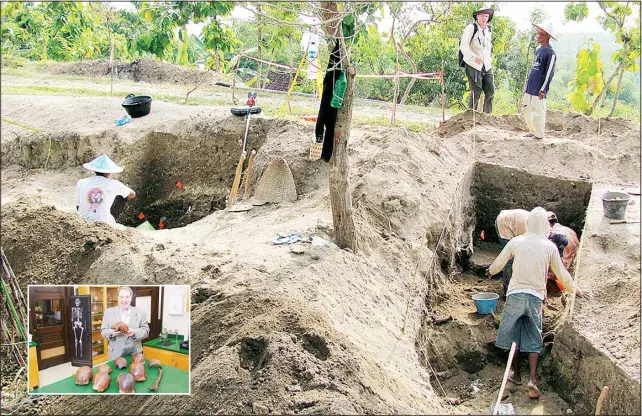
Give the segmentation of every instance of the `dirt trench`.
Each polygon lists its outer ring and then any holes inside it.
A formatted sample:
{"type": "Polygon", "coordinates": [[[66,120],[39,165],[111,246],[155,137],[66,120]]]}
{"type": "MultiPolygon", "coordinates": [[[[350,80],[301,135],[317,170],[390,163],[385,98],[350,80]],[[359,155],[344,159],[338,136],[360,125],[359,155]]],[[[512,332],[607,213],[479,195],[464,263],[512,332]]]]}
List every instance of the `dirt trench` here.
{"type": "MultiPolygon", "coordinates": [[[[13,226],[10,237],[3,233],[2,244],[12,243],[8,256],[28,279],[54,279],[58,282],[169,283],[185,282],[193,285],[193,323],[202,330],[192,340],[192,397],[112,398],[91,397],[81,403],[71,398],[38,398],[23,411],[35,413],[79,412],[110,415],[127,409],[145,413],[197,413],[214,407],[228,412],[255,413],[488,413],[487,403],[499,385],[502,355],[493,349],[494,321],[476,316],[470,296],[477,290],[497,291],[497,281],[480,281],[476,274],[498,252],[491,242],[479,241],[480,229],[487,230],[496,210],[518,204],[527,209],[539,204],[558,211],[561,220],[583,230],[582,210],[592,183],[579,178],[594,167],[576,166],[572,181],[560,173],[566,169],[553,162],[550,173],[535,159],[527,169],[517,167],[500,152],[519,154],[518,149],[561,157],[576,149],[577,141],[558,139],[555,150],[546,143],[523,142],[515,138],[516,124],[493,128],[494,118],[485,126],[444,137],[376,127],[353,131],[351,147],[353,199],[364,252],[356,254],[330,247],[311,247],[297,253],[268,243],[278,232],[291,231],[332,239],[332,223],[328,208],[327,163],[306,160],[312,126],[258,117],[250,130],[250,146],[258,148],[253,184],[271,157],[284,156],[290,163],[300,197],[295,203],[260,207],[246,213],[232,214],[221,211],[217,206],[229,190],[216,182],[231,184],[244,127],[241,119],[198,116],[169,127],[137,132],[136,140],[123,140],[119,134],[82,135],[65,144],[64,135],[58,137],[48,160],[57,162],[51,175],[72,188],[74,182],[60,173],[90,159],[88,148],[112,150],[125,169],[121,179],[137,189],[147,216],[159,215],[149,208],[173,200],[180,201],[171,229],[147,234],[130,229],[109,234],[112,243],[94,242],[87,251],[85,246],[97,229],[85,225],[74,214],[24,205],[13,211],[3,209],[3,221],[13,226]],[[428,285],[428,315],[418,313],[427,305],[419,288],[412,286],[413,273],[423,276],[434,267],[433,281],[417,277],[417,285],[428,285]],[[500,193],[501,189],[521,189],[529,189],[519,201],[500,193]],[[145,183],[149,171],[162,178],[159,186],[145,183]],[[438,396],[455,396],[465,402],[454,407],[438,396]],[[42,235],[51,231],[50,247],[40,247],[42,235]],[[480,394],[473,394],[470,384],[479,379],[480,394]],[[411,335],[404,339],[400,329],[407,325],[411,335]],[[197,214],[186,216],[186,211],[198,204],[197,214]],[[20,232],[37,226],[39,233],[20,232]],[[437,256],[420,254],[435,249],[437,256]]],[[[19,163],[36,169],[47,160],[48,140],[24,136],[3,147],[3,169],[19,163]]],[[[581,406],[561,388],[550,385],[545,370],[541,379],[546,401],[522,403],[523,393],[518,389],[510,392],[514,406],[540,405],[543,413],[558,413],[581,406]]],[[[627,181],[638,160],[605,172],[627,181]]],[[[545,324],[554,328],[563,305],[559,299],[545,324]]],[[[465,120],[464,116],[443,127],[447,131],[465,120]]],[[[590,163],[603,163],[606,159],[595,157],[590,163]]],[[[129,215],[139,210],[132,203],[129,215]]],[[[21,178],[11,183],[23,186],[21,178]]]]}
{"type": "MultiPolygon", "coordinates": [[[[581,180],[569,180],[541,175],[487,163],[477,163],[466,181],[458,203],[453,204],[455,220],[444,235],[455,234],[436,251],[442,266],[433,278],[441,282],[437,295],[432,297],[416,344],[422,364],[431,371],[432,384],[438,394],[455,404],[456,412],[466,414],[482,414],[491,412],[490,406],[497,398],[508,354],[494,346],[504,302],[500,296],[495,315],[480,316],[476,312],[471,296],[479,292],[503,293],[501,275],[489,280],[483,275],[501,250],[494,228],[494,220],[501,209],[520,208],[529,210],[538,205],[556,212],[561,223],[573,228],[581,239],[586,225],[590,202],[604,191],[601,186],[593,195],[593,183],[581,180]]],[[[601,352],[595,342],[582,335],[566,319],[569,298],[549,282],[547,286],[548,296],[543,307],[543,325],[544,347],[538,367],[539,385],[542,395],[538,400],[528,399],[524,387],[508,383],[502,402],[511,404],[517,414],[565,414],[593,412],[603,384],[616,387],[607,411],[617,414],[635,414],[640,392],[639,380],[630,378],[601,352]]],[[[522,377],[524,382],[528,374],[527,360],[522,360],[522,377]]],[[[637,258],[636,250],[624,249],[630,255],[637,258]]],[[[621,330],[612,340],[626,337],[621,330]]],[[[626,354],[618,352],[615,357],[625,358],[626,354]]],[[[592,214],[591,231],[597,214],[592,214]]],[[[639,310],[639,303],[632,311],[639,310]]]]}

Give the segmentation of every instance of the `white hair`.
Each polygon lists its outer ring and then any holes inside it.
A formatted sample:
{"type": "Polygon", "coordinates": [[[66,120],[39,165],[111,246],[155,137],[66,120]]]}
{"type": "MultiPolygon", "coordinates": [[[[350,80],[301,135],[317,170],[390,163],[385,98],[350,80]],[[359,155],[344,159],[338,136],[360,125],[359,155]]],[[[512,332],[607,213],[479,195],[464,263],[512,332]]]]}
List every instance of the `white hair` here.
{"type": "Polygon", "coordinates": [[[133,298],[133,292],[131,288],[127,286],[121,286],[118,291],[118,296],[119,296],[121,291],[128,291],[130,295],[131,298],[133,298]]]}

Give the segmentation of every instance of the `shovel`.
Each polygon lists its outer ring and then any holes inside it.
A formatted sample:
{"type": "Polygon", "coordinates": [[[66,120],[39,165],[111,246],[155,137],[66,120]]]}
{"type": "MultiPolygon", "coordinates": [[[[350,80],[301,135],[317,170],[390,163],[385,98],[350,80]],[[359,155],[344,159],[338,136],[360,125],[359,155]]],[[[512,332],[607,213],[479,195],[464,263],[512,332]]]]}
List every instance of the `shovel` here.
{"type": "Polygon", "coordinates": [[[242,174],[243,166],[246,156],[247,137],[249,129],[250,114],[257,114],[261,112],[261,108],[254,106],[257,93],[248,93],[248,102],[246,107],[239,107],[231,109],[232,114],[240,116],[245,114],[246,118],[246,124],[242,150],[236,170],[234,181],[228,198],[227,207],[228,209],[233,206],[237,196],[242,174]]]}
{"type": "Polygon", "coordinates": [[[610,220],[609,223],[612,224],[627,224],[640,223],[640,220],[610,220]]]}

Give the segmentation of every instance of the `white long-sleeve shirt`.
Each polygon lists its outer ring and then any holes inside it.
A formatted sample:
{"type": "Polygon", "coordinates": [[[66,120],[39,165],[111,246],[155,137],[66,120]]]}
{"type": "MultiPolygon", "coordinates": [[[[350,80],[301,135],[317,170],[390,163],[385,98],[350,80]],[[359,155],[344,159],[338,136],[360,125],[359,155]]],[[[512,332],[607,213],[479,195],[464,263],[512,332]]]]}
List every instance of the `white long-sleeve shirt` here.
{"type": "Polygon", "coordinates": [[[491,30],[488,25],[483,29],[479,28],[479,27],[473,38],[474,26],[478,23],[474,23],[466,26],[463,32],[460,44],[460,49],[463,55],[463,60],[469,65],[477,70],[481,71],[484,66],[487,72],[492,68],[491,51],[492,43],[491,34],[491,30]],[[483,61],[481,65],[475,62],[475,57],[479,58],[483,61]]]}
{"type": "Polygon", "coordinates": [[[542,208],[541,218],[534,218],[532,210],[526,225],[527,229],[526,234],[511,239],[489,268],[490,274],[494,275],[500,272],[508,261],[513,257],[512,276],[507,291],[507,296],[516,293],[529,293],[544,300],[546,293],[546,282],[549,266],[555,275],[562,283],[566,291],[573,292],[574,282],[571,276],[562,263],[557,247],[546,236],[550,227],[546,218],[546,213],[542,208]]]}

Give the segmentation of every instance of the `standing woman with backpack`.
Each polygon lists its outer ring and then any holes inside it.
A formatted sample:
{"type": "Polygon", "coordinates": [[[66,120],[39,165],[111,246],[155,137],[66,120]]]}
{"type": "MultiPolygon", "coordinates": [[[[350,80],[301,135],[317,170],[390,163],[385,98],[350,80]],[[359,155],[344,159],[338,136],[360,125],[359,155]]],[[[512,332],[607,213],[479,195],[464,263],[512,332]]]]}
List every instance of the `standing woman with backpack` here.
{"type": "Polygon", "coordinates": [[[494,10],[489,8],[483,8],[473,13],[474,23],[467,25],[463,33],[460,44],[459,55],[460,66],[465,68],[470,88],[471,94],[469,100],[469,107],[477,111],[479,98],[483,90],[484,96],[483,112],[488,113],[492,113],[492,102],[494,94],[494,79],[491,60],[491,27],[488,23],[492,20],[494,14],[494,10]]]}

